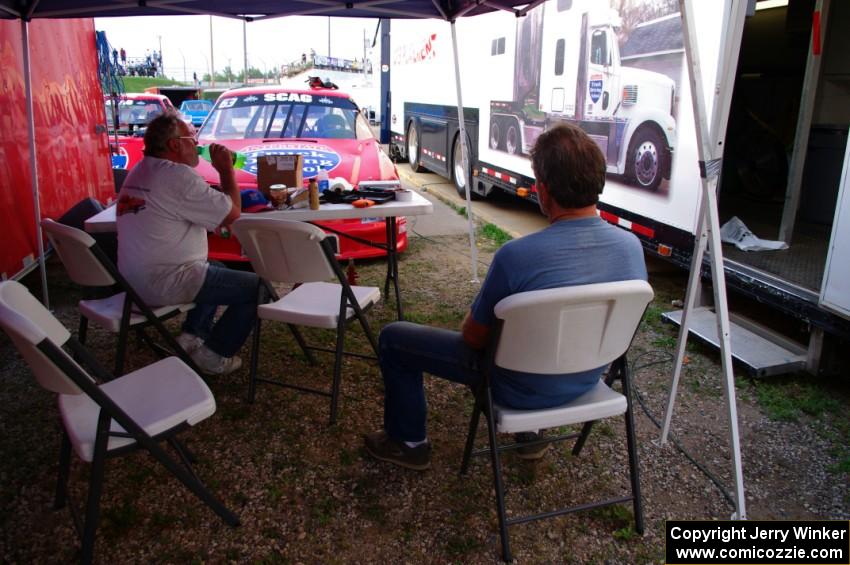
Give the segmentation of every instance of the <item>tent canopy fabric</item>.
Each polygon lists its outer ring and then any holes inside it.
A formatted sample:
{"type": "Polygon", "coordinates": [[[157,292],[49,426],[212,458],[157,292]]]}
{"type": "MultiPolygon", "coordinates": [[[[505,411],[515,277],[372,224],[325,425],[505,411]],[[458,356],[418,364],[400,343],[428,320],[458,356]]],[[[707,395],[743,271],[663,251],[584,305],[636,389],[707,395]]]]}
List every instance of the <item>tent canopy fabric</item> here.
{"type": "Polygon", "coordinates": [[[242,19],[249,21],[296,15],[385,18],[435,18],[453,21],[458,17],[479,14],[500,9],[519,14],[524,13],[539,2],[518,2],[507,0],[353,0],[348,2],[332,0],[294,0],[285,2],[277,0],[77,0],[0,0],[0,18],[12,19],[110,17],[178,15],[212,15],[242,19]],[[525,6],[521,11],[515,6],[525,6]]]}

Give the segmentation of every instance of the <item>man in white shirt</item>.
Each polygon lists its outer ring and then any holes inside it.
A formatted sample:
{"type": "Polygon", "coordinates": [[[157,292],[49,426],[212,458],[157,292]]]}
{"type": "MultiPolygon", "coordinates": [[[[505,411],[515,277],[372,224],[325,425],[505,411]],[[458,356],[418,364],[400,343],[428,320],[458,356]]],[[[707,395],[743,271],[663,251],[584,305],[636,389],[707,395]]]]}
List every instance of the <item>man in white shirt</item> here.
{"type": "Polygon", "coordinates": [[[178,340],[205,373],[226,374],[238,369],[242,362],[235,354],[243,345],[255,323],[259,284],[259,278],[253,273],[234,270],[208,262],[207,232],[232,224],[241,214],[241,196],[235,177],[231,152],[224,146],[212,144],[210,148],[211,163],[220,176],[221,191],[212,189],[194,169],[198,163],[197,143],[192,127],[181,120],[175,112],[169,112],[152,121],[146,129],[144,157],[129,173],[120,192],[117,205],[118,261],[119,270],[150,306],[194,302],[197,306],[188,313],[178,340]],[[214,323],[215,310],[221,305],[228,306],[218,322],[214,323]]]}

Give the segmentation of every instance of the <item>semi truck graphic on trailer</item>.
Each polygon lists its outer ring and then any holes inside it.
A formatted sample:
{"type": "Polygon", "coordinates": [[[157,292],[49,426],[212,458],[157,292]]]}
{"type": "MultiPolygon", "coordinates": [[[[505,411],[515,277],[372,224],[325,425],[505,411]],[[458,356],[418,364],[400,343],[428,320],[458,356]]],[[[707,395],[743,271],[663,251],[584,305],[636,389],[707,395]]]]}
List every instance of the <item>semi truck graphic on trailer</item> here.
{"type": "MultiPolygon", "coordinates": [[[[609,173],[625,176],[629,182],[654,191],[658,189],[663,179],[669,179],[676,131],[673,115],[675,86],[673,80],[661,74],[622,65],[616,31],[621,25],[621,15],[603,3],[588,1],[561,1],[544,6],[517,20],[512,100],[507,101],[491,100],[488,139],[490,148],[512,154],[528,155],[538,136],[547,128],[559,122],[573,123],[583,129],[600,147],[607,160],[609,173]]],[[[498,42],[492,48],[500,49],[498,42]]]]}
{"type": "MultiPolygon", "coordinates": [[[[458,115],[450,27],[436,20],[392,21],[390,116],[392,150],[395,157],[448,178],[463,197],[467,184],[473,197],[486,197],[496,189],[536,201],[535,182],[528,152],[541,132],[559,121],[571,122],[590,134],[606,154],[608,177],[598,205],[600,217],[638,235],[646,251],[690,269],[700,207],[701,175],[692,96],[702,96],[707,104],[707,121],[713,128],[721,107],[731,108],[718,194],[720,224],[739,216],[760,238],[784,240],[789,249],[755,254],[724,245],[724,268],[727,284],[739,299],[750,300],[799,320],[804,331],[763,331],[750,322],[733,325],[733,332],[747,332],[741,343],[769,343],[733,351],[733,357],[761,375],[798,370],[826,370],[850,340],[850,284],[845,260],[850,222],[850,153],[845,150],[850,112],[848,90],[850,35],[850,2],[832,2],[828,13],[792,1],[787,7],[756,10],[740,31],[728,27],[732,0],[702,0],[688,4],[699,29],[691,44],[701,72],[693,87],[689,79],[679,2],[669,0],[548,0],[519,18],[505,11],[460,19],[456,24],[463,105],[462,117],[458,115]],[[717,77],[720,52],[738,46],[742,51],[732,93],[719,93],[717,85],[734,77],[717,77]],[[461,160],[460,119],[464,120],[470,157],[466,170],[461,160]]],[[[713,311],[705,304],[703,338],[712,342],[713,311]]]]}

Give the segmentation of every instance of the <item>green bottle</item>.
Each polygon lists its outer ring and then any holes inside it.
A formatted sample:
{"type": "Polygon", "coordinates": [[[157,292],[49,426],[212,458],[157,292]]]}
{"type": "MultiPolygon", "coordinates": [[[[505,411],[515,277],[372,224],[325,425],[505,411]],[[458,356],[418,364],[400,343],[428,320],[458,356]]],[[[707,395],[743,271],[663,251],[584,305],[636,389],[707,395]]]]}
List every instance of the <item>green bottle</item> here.
{"type": "MultiPolygon", "coordinates": [[[[243,169],[245,166],[247,157],[244,153],[236,151],[231,151],[233,158],[233,165],[235,169],[243,169]]],[[[198,145],[197,148],[198,155],[206,161],[211,161],[209,145],[198,145]]]]}

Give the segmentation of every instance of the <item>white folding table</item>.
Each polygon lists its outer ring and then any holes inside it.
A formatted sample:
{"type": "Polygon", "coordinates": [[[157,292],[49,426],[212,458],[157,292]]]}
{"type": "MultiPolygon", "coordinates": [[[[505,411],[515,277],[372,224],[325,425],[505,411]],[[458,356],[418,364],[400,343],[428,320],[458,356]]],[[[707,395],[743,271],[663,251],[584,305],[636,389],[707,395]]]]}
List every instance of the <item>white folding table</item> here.
{"type": "MultiPolygon", "coordinates": [[[[397,242],[397,225],[396,218],[400,216],[413,216],[433,213],[433,204],[416,192],[411,192],[412,199],[408,201],[393,200],[365,208],[356,208],[349,204],[333,204],[323,203],[317,211],[307,208],[261,212],[264,216],[299,221],[314,222],[326,220],[369,218],[384,218],[386,226],[386,243],[374,242],[321,226],[325,230],[331,232],[340,237],[346,237],[363,244],[386,250],[387,256],[387,274],[383,293],[388,296],[390,283],[392,282],[397,304],[398,319],[403,320],[402,301],[400,295],[398,279],[397,242]]],[[[90,233],[116,232],[115,206],[114,204],[85,221],[85,230],[90,233]]]]}

